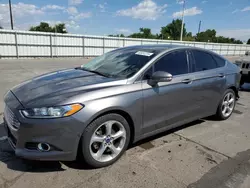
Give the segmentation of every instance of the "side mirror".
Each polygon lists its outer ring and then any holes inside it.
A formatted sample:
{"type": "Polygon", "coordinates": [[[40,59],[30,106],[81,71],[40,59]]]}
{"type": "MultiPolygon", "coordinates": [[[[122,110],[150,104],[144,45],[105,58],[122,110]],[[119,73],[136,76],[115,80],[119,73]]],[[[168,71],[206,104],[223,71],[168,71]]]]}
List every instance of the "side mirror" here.
{"type": "Polygon", "coordinates": [[[173,77],[170,73],[162,71],[158,71],[154,73],[153,74],[150,80],[149,79],[149,84],[151,85],[155,85],[159,82],[169,82],[171,81],[173,77]]]}

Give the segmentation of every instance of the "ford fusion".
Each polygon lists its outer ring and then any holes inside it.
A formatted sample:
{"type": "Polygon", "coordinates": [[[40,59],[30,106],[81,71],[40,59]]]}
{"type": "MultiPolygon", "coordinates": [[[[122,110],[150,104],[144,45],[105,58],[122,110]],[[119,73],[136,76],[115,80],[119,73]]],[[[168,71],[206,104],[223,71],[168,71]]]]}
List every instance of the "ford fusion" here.
{"type": "Polygon", "coordinates": [[[79,151],[86,163],[93,167],[103,167],[114,163],[125,151],[128,145],[142,139],[204,117],[214,115],[217,119],[224,120],[229,118],[233,112],[238,94],[240,75],[240,68],[213,52],[197,48],[180,46],[160,45],[151,46],[136,46],[121,48],[102,55],[79,67],[45,74],[27,81],[11,89],[4,97],[5,106],[4,115],[5,126],[8,133],[8,139],[17,156],[34,160],[61,160],[66,161],[75,160],[79,151]]]}

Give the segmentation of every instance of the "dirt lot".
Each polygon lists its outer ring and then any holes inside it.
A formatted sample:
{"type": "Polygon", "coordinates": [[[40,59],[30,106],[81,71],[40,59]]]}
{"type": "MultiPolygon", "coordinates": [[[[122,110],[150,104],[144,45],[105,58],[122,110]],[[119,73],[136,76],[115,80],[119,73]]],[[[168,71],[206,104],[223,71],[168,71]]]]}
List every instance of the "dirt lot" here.
{"type": "MultiPolygon", "coordinates": [[[[47,162],[29,161],[16,158],[6,139],[6,134],[2,125],[2,115],[0,115],[0,187],[7,188],[41,188],[59,188],[63,187],[76,188],[85,188],[106,187],[110,188],[127,187],[147,187],[151,188],[156,187],[179,188],[185,187],[214,188],[234,188],[238,187],[243,188],[250,188],[250,126],[249,122],[250,118],[250,85],[244,85],[244,89],[240,93],[241,97],[232,116],[229,120],[217,122],[210,118],[203,119],[193,122],[182,127],[150,138],[142,141],[132,146],[119,161],[110,167],[99,169],[88,169],[85,165],[78,162],[47,162]]],[[[13,86],[24,80],[49,71],[61,68],[72,67],[82,64],[87,61],[86,59],[54,60],[46,59],[48,60],[0,60],[0,97],[2,98],[5,92],[13,86]]],[[[0,103],[0,114],[3,110],[3,102],[1,98],[0,103]]]]}

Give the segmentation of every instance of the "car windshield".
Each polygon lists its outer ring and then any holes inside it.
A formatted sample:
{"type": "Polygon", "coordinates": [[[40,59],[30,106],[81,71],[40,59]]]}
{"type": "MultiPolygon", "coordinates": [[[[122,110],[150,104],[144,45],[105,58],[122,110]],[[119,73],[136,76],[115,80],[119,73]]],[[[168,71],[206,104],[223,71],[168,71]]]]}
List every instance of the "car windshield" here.
{"type": "Polygon", "coordinates": [[[132,76],[137,72],[149,61],[159,53],[159,51],[158,50],[148,49],[134,49],[126,48],[124,49],[114,50],[96,58],[95,58],[86,64],[85,64],[80,67],[84,70],[97,73],[98,74],[109,77],[113,77],[128,78],[132,76]]]}

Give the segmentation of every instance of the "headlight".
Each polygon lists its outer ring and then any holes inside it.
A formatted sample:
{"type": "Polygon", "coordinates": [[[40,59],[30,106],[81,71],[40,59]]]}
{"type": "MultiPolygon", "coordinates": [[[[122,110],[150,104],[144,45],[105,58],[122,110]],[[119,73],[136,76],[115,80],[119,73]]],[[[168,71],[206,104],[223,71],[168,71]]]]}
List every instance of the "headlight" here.
{"type": "Polygon", "coordinates": [[[29,109],[21,110],[21,112],[25,117],[30,118],[53,118],[66,117],[74,114],[82,109],[84,107],[80,104],[71,104],[73,105],[69,105],[54,107],[46,107],[29,109]]]}

